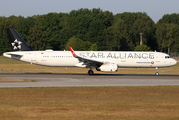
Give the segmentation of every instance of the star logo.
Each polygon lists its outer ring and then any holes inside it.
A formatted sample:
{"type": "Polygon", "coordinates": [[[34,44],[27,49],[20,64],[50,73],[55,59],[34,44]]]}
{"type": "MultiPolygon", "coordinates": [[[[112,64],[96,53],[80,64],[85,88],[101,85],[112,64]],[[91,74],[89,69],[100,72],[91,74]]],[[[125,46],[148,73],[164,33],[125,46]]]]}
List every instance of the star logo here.
{"type": "Polygon", "coordinates": [[[12,44],[11,42],[13,49],[14,50],[21,49],[21,46],[22,42],[21,42],[16,39],[15,40],[12,44]]]}

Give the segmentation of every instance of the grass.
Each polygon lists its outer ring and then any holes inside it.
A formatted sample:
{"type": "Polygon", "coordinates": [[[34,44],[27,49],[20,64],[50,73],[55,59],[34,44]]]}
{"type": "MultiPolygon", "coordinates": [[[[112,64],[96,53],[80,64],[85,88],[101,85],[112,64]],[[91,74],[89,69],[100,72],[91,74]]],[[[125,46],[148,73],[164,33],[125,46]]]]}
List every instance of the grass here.
{"type": "MultiPolygon", "coordinates": [[[[0,118],[4,120],[19,120],[23,119],[28,120],[38,120],[40,119],[47,120],[51,119],[56,120],[62,119],[66,120],[73,119],[82,120],[87,119],[107,120],[111,119],[122,120],[177,120],[179,119],[179,86],[150,86],[148,87],[51,87],[43,88],[45,87],[37,88],[0,88],[0,118]]],[[[0,57],[0,72],[27,72],[68,73],[87,73],[88,69],[84,68],[74,68],[74,67],[66,69],[65,67],[49,67],[34,65],[2,57],[0,57]]],[[[155,68],[119,68],[117,74],[151,74],[155,73],[155,68]]],[[[160,74],[179,74],[179,64],[176,65],[172,67],[159,69],[160,74]]],[[[28,81],[24,80],[20,81],[17,79],[0,78],[0,82],[8,81],[13,83],[15,79],[16,82],[28,81]]],[[[100,73],[102,72],[95,71],[95,73],[100,73]]]]}
{"type": "Polygon", "coordinates": [[[8,120],[31,119],[35,120],[40,119],[65,119],[63,120],[73,119],[82,120],[86,119],[109,120],[107,119],[136,120],[164,120],[179,119],[179,86],[156,86],[152,87],[79,87],[43,88],[0,88],[0,118],[3,118],[3,120],[8,120]]]}
{"type": "MultiPolygon", "coordinates": [[[[82,68],[72,67],[68,68],[64,67],[49,67],[36,65],[23,62],[15,60],[14,60],[7,58],[1,56],[0,59],[0,72],[27,72],[44,73],[87,73],[89,69],[87,68],[82,68]]],[[[113,74],[155,74],[155,68],[118,68],[118,72],[110,73],[113,74]]],[[[159,73],[162,74],[179,74],[179,62],[178,64],[172,67],[163,68],[159,68],[159,73]]],[[[102,72],[101,72],[94,70],[95,73],[104,73],[102,72]]]]}

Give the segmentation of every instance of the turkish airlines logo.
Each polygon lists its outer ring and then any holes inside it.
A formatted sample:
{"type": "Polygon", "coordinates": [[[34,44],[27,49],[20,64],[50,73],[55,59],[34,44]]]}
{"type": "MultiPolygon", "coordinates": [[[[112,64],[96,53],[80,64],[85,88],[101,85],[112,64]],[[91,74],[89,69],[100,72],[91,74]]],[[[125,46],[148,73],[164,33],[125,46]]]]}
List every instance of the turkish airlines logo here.
{"type": "Polygon", "coordinates": [[[21,49],[21,46],[22,42],[21,42],[16,39],[15,40],[12,44],[11,42],[13,49],[14,50],[21,49]]]}
{"type": "Polygon", "coordinates": [[[154,61],[152,61],[151,64],[154,64],[154,61]]]}

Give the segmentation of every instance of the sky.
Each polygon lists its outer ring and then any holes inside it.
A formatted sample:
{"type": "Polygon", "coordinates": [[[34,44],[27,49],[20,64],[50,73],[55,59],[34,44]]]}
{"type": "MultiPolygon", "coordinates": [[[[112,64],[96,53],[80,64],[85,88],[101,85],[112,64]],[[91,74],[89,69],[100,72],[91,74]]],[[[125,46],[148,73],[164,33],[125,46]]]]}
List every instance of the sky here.
{"type": "Polygon", "coordinates": [[[113,13],[114,15],[118,13],[129,12],[146,12],[149,17],[156,23],[158,20],[162,18],[164,14],[166,14],[179,13],[179,0],[0,0],[0,16],[3,16],[8,17],[12,15],[18,16],[20,15],[26,17],[36,15],[40,15],[47,14],[53,12],[60,13],[60,12],[64,13],[68,13],[73,10],[77,10],[83,8],[93,9],[94,8],[99,8],[104,11],[109,11],[113,13]]]}

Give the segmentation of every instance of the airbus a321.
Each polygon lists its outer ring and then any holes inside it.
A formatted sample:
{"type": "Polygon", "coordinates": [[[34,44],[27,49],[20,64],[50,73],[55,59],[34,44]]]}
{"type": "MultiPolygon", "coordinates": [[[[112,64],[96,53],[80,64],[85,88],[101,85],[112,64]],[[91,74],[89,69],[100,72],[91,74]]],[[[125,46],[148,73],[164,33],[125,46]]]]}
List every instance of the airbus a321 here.
{"type": "Polygon", "coordinates": [[[115,72],[120,68],[124,68],[128,67],[133,68],[155,68],[156,72],[155,75],[159,75],[158,70],[158,68],[162,67],[166,67],[173,66],[177,64],[176,60],[172,58],[167,54],[159,52],[148,52],[126,51],[74,51],[69,45],[70,51],[55,51],[51,50],[39,51],[33,51],[27,44],[14,28],[7,28],[7,32],[11,49],[12,52],[5,52],[3,55],[6,57],[26,62],[33,64],[48,66],[61,67],[80,67],[89,68],[88,75],[93,75],[94,74],[93,69],[96,69],[97,71],[108,72],[115,72]]]}

